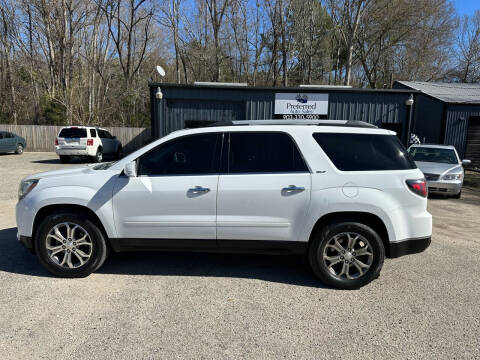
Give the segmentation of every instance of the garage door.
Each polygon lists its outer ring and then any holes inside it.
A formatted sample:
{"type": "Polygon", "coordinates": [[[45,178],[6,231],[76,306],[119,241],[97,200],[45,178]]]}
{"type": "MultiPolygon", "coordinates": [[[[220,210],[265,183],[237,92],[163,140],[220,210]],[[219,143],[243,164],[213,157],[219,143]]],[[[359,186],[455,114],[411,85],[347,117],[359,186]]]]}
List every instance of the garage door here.
{"type": "Polygon", "coordinates": [[[470,117],[469,121],[469,125],[467,135],[467,142],[465,155],[465,159],[468,159],[472,161],[472,167],[480,169],[480,117],[476,116],[474,117],[470,117]]]}

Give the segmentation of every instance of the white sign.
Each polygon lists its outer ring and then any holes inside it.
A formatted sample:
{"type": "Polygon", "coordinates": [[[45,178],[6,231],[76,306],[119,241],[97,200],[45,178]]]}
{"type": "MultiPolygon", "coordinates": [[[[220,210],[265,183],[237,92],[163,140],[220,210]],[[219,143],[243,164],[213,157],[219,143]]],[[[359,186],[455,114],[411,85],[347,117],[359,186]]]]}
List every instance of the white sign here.
{"type": "Polygon", "coordinates": [[[328,94],[322,93],[275,93],[275,115],[328,115],[328,94]]]}

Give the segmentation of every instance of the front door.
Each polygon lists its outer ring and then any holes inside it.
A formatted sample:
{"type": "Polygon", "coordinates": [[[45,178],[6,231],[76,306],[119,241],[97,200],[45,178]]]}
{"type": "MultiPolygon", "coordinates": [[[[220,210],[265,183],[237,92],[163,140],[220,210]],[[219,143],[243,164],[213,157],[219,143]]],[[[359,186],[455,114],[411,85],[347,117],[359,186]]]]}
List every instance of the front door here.
{"type": "Polygon", "coordinates": [[[220,175],[217,211],[217,237],[219,245],[225,247],[232,247],[241,246],[237,240],[293,241],[298,240],[299,234],[305,223],[305,217],[310,200],[311,180],[311,175],[294,141],[288,134],[281,132],[231,132],[227,143],[228,161],[226,174],[220,175]]]}
{"type": "Polygon", "coordinates": [[[137,159],[138,176],[133,178],[120,176],[116,182],[113,199],[114,216],[118,237],[128,239],[144,239],[183,240],[210,240],[210,244],[215,244],[216,232],[216,204],[218,180],[218,170],[221,136],[215,132],[186,136],[174,139],[158,146],[137,159]]]}

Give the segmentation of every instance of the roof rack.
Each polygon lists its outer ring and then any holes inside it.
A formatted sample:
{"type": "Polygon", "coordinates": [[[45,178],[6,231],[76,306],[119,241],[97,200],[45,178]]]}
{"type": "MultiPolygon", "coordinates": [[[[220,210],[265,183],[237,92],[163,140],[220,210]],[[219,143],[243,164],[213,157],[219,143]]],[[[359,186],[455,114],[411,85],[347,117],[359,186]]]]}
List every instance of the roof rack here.
{"type": "Polygon", "coordinates": [[[213,123],[208,126],[221,126],[254,125],[304,125],[327,126],[357,127],[368,128],[377,128],[377,126],[362,121],[346,120],[283,120],[274,119],[270,120],[244,120],[222,121],[213,123]]]}

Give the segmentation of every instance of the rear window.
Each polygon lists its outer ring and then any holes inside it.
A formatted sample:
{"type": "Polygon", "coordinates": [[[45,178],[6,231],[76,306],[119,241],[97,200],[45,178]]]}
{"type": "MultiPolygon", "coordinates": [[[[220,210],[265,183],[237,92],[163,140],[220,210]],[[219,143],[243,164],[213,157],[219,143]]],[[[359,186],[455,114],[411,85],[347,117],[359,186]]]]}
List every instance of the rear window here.
{"type": "Polygon", "coordinates": [[[342,133],[314,133],[313,137],[338,169],[344,171],[364,171],[387,170],[403,170],[416,168],[416,165],[407,152],[403,145],[395,135],[356,134],[342,133]]]}
{"type": "Polygon", "coordinates": [[[59,137],[66,138],[82,138],[87,137],[87,132],[85,128],[65,128],[60,131],[59,136],[59,137]]]}

